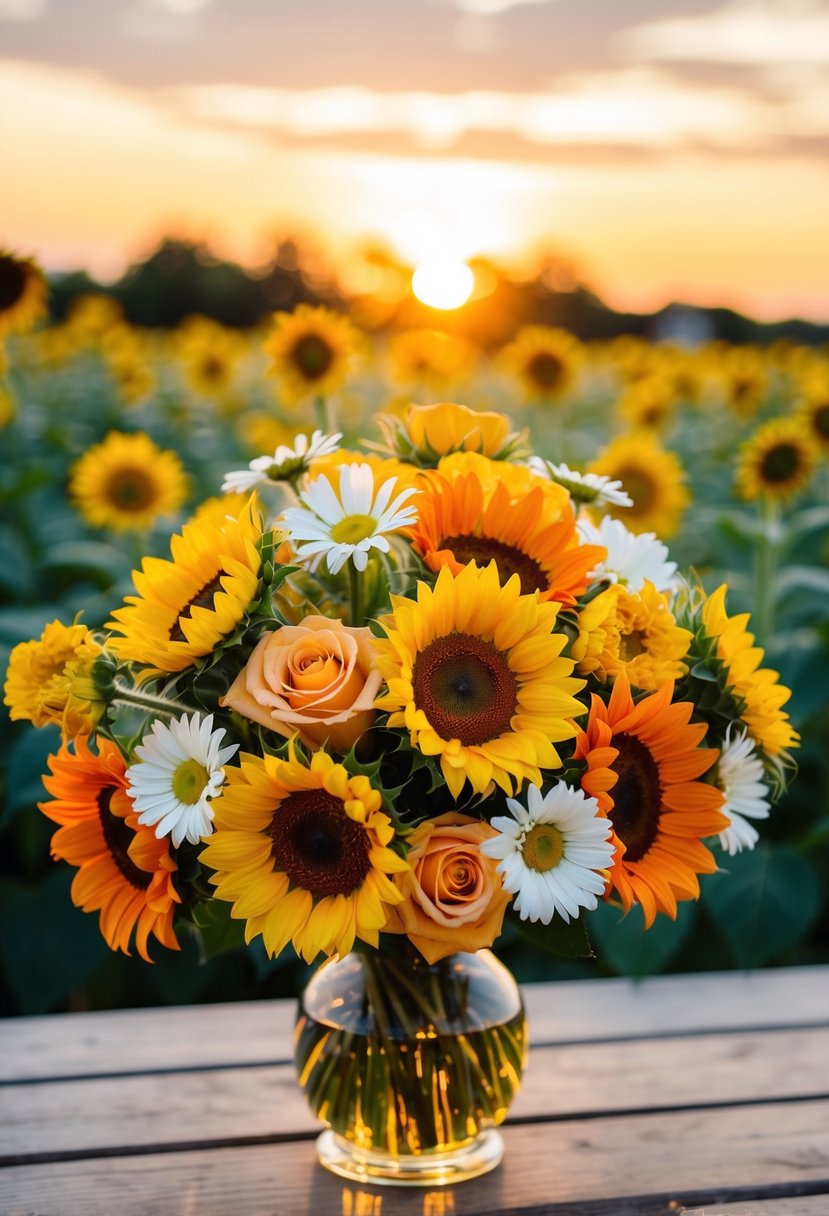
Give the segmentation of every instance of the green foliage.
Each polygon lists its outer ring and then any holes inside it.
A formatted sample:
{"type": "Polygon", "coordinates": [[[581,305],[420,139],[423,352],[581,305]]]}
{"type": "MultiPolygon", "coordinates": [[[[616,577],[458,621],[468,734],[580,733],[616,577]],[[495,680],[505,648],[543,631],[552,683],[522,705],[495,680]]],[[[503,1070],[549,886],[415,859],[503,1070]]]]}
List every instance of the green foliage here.
{"type": "Polygon", "coordinates": [[[680,950],[693,930],[697,909],[694,903],[679,904],[676,921],[659,915],[649,930],[645,931],[643,914],[640,906],[634,906],[626,916],[620,908],[608,903],[601,903],[590,918],[590,931],[599,958],[611,969],[623,975],[642,977],[660,972],[680,950]]]}

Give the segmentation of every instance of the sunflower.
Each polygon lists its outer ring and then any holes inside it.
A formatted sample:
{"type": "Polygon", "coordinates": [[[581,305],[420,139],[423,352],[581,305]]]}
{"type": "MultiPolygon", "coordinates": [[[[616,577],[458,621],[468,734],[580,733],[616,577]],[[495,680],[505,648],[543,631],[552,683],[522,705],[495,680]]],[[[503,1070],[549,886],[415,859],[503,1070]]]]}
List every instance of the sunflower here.
{"type": "Polygon", "coordinates": [[[106,705],[93,680],[93,666],[103,652],[87,627],[78,623],[68,626],[55,619],[45,626],[39,639],[20,643],[11,651],[4,690],[4,702],[10,709],[10,720],[29,720],[37,727],[53,724],[60,727],[64,740],[92,732],[106,705]]]}
{"type": "Polygon", "coordinates": [[[467,778],[477,793],[484,793],[493,781],[509,795],[526,780],[541,786],[540,768],[557,769],[562,763],[553,744],[574,737],[575,727],[570,719],[585,712],[575,696],[585,682],[572,678],[573,660],[561,657],[567,639],[563,633],[553,633],[559,605],[539,602],[536,595],[522,595],[520,579],[516,573],[501,587],[496,562],[482,568],[470,563],[456,577],[447,569],[441,570],[434,588],[418,582],[416,602],[392,595],[392,613],[380,619],[387,638],[375,642],[378,665],[389,691],[377,701],[378,707],[390,710],[389,726],[408,728],[412,744],[426,755],[439,757],[443,775],[451,794],[457,799],[467,778]]]}
{"type": "Polygon", "coordinates": [[[474,367],[478,352],[472,343],[457,335],[438,330],[424,329],[414,329],[393,336],[389,343],[389,352],[392,366],[392,378],[399,383],[424,386],[431,392],[442,392],[451,386],[468,378],[474,367]]]}
{"type": "Polygon", "coordinates": [[[523,327],[512,342],[500,352],[499,361],[503,369],[519,381],[527,398],[548,401],[561,397],[569,390],[584,358],[584,349],[572,334],[560,329],[536,325],[523,327]]]}
{"type": "Polygon", "coordinates": [[[451,479],[433,471],[423,476],[421,493],[417,497],[418,520],[410,533],[413,547],[433,572],[445,567],[457,575],[469,561],[484,566],[495,560],[502,585],[514,574],[518,575],[523,595],[539,591],[543,600],[554,599],[570,605],[586,589],[589,571],[607,555],[602,547],[582,544],[567,491],[557,485],[558,495],[550,494],[551,483],[541,481],[518,499],[513,497],[503,480],[486,487],[473,472],[451,479]]]}
{"type": "Polygon", "coordinates": [[[631,684],[640,689],[656,690],[668,680],[681,678],[687,670],[686,656],[693,638],[692,632],[677,625],[666,596],[655,588],[646,580],[636,593],[617,583],[591,600],[580,612],[578,620],[579,633],[572,645],[571,652],[580,674],[592,674],[602,683],[613,679],[624,669],[631,684]]]}
{"type": "Polygon", "coordinates": [[[829,374],[820,379],[815,376],[815,382],[808,385],[804,398],[796,415],[803,423],[824,454],[829,453],[829,374]]]}
{"type": "Polygon", "coordinates": [[[21,332],[31,329],[46,312],[48,289],[42,270],[33,260],[16,256],[6,249],[0,248],[0,336],[13,332],[21,332]]]}
{"type": "Polygon", "coordinates": [[[618,404],[618,412],[631,430],[642,430],[656,432],[664,431],[668,426],[674,417],[676,404],[673,386],[665,377],[655,375],[642,378],[623,393],[618,404]]]}
{"type": "Polygon", "coordinates": [[[197,659],[211,653],[218,643],[242,622],[247,607],[258,594],[261,560],[257,545],[261,535],[261,521],[255,499],[251,498],[237,517],[216,518],[210,514],[187,524],[171,541],[171,560],[145,557],[141,571],[132,572],[137,595],[126,597],[125,606],[115,611],[106,627],[117,635],[110,638],[108,647],[122,660],[151,665],[142,678],[186,669],[197,659]]]}
{"type": "Polygon", "coordinates": [[[669,538],[677,531],[682,513],[689,504],[690,498],[684,483],[684,474],[681,463],[675,454],[662,448],[654,438],[641,433],[616,438],[590,466],[590,471],[620,480],[623,487],[633,499],[633,505],[625,511],[625,524],[635,533],[651,531],[664,538],[669,538]]]}
{"type": "Polygon", "coordinates": [[[724,583],[707,599],[702,608],[702,624],[707,636],[716,641],[717,658],[727,667],[726,681],[729,690],[744,707],[741,717],[754,741],[770,756],[776,756],[799,744],[799,736],[791,725],[788,714],[781,708],[791,697],[790,689],[779,683],[779,674],[772,669],[759,667],[765,652],[754,645],[754,635],[746,630],[751,615],[747,613],[728,618],[725,600],[727,587],[724,583]]]}
{"type": "Polygon", "coordinates": [[[42,779],[53,800],[38,804],[45,815],[61,826],[51,839],[52,857],[79,867],[71,888],[72,902],[86,912],[100,911],[100,928],[109,948],[127,953],[134,932],[136,949],[144,960],[151,961],[146,947],[151,934],[165,947],[175,950],[179,948],[173,929],[174,905],[181,902],[172,878],[177,869],[166,840],[158,840],[153,829],[141,827],[126,789],[125,762],[116,745],[100,738],[98,754],[92,751],[85,737],[75,739],[73,751],[64,745],[49,761],[50,775],[42,779]]]}
{"type": "Polygon", "coordinates": [[[716,860],[701,840],[723,831],[730,821],[720,811],[724,798],[720,789],[698,780],[716,761],[719,751],[700,747],[707,725],[689,722],[694,706],[687,702],[672,703],[673,681],[634,705],[626,673],[619,672],[608,705],[594,695],[585,732],[579,731],[574,758],[588,764],[581,783],[612,821],[616,852],[610,874],[610,888],[616,892],[626,912],[636,902],[642,906],[646,928],[651,926],[658,911],[675,918],[678,901],[699,897],[698,874],[715,872],[716,860]]]}
{"type": "Polygon", "coordinates": [[[326,308],[301,305],[292,313],[275,314],[273,329],[262,348],[273,361],[271,372],[278,380],[281,395],[286,404],[295,405],[309,398],[325,398],[340,389],[350,372],[356,356],[357,334],[348,319],[326,308]]]}
{"type": "Polygon", "coordinates": [[[726,398],[735,413],[745,418],[754,415],[767,395],[769,384],[769,370],[763,354],[758,348],[738,346],[726,349],[723,355],[720,367],[726,398]]]}
{"type": "Polygon", "coordinates": [[[740,449],[735,479],[738,492],[746,499],[766,498],[770,501],[782,502],[791,499],[808,484],[816,467],[818,456],[818,445],[800,417],[772,419],[761,426],[740,449]]]}
{"type": "Polygon", "coordinates": [[[150,528],[159,517],[172,514],[182,505],[187,493],[187,481],[182,464],[175,452],[160,449],[144,431],[130,434],[110,432],[102,442],[89,448],[70,470],[69,493],[79,511],[92,526],[111,529],[119,532],[140,531],[150,528]]]}
{"type": "Polygon", "coordinates": [[[269,955],[277,956],[290,939],[305,961],[311,962],[319,953],[346,955],[357,937],[377,948],[389,906],[403,901],[389,875],[409,870],[408,862],[389,847],[395,836],[389,817],[382,812],[382,797],[365,776],[352,776],[323,751],[317,751],[306,765],[291,748],[289,760],[242,754],[240,768],[227,768],[223,795],[215,804],[215,830],[200,859],[217,873],[211,878],[216,898],[232,902],[231,917],[246,920],[246,941],[261,934],[269,955]]]}
{"type": "Polygon", "coordinates": [[[175,335],[177,348],[186,380],[191,389],[202,396],[216,397],[226,393],[233,383],[238,365],[245,348],[245,343],[239,334],[205,317],[196,316],[188,319],[175,335]]]}

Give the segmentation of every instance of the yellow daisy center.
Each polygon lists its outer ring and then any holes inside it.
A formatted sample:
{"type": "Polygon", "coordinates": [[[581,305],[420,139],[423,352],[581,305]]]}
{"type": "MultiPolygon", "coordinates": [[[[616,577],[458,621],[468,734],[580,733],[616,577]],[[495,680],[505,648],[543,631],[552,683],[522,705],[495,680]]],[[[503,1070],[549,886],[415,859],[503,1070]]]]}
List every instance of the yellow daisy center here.
{"type": "Polygon", "coordinates": [[[456,535],[441,540],[437,548],[450,550],[457,561],[464,565],[474,561],[480,566],[486,566],[494,559],[497,565],[500,583],[503,587],[513,574],[519,574],[522,594],[531,594],[537,590],[547,591],[549,579],[538,562],[518,548],[492,538],[467,535],[456,535]]]}
{"type": "Polygon", "coordinates": [[[542,873],[552,870],[559,864],[564,855],[564,839],[560,830],[552,824],[538,823],[530,830],[525,838],[522,848],[523,860],[529,868],[542,873]]]}
{"type": "Polygon", "coordinates": [[[292,350],[292,358],[297,368],[306,379],[311,381],[321,379],[329,369],[333,360],[333,352],[331,347],[321,336],[314,334],[306,334],[297,341],[292,350]]]}
{"type": "Polygon", "coordinates": [[[801,450],[794,444],[787,442],[781,442],[769,448],[763,456],[760,466],[760,476],[766,482],[773,484],[784,483],[799,472],[801,464],[801,450]]]}
{"type": "Polygon", "coordinates": [[[517,682],[504,654],[489,641],[464,633],[454,633],[435,639],[417,655],[412,672],[412,684],[416,706],[423,711],[431,726],[440,737],[446,740],[458,739],[464,746],[479,745],[496,738],[510,730],[512,718],[516,712],[517,682]]]}
{"type": "Polygon", "coordinates": [[[13,258],[4,255],[0,260],[0,312],[10,309],[19,301],[25,289],[26,279],[24,268],[13,258]]]}
{"type": "Polygon", "coordinates": [[[365,514],[354,514],[345,517],[332,527],[330,535],[332,540],[338,544],[356,544],[374,534],[378,522],[372,516],[365,514]]]}
{"type": "Polygon", "coordinates": [[[104,839],[113,861],[127,882],[139,890],[147,890],[152,880],[152,874],[139,868],[129,856],[128,850],[134,836],[124,819],[112,812],[110,805],[117,786],[102,787],[97,796],[98,811],[104,839]]]}
{"type": "Polygon", "coordinates": [[[172,791],[175,798],[180,802],[186,805],[192,805],[198,802],[209,780],[209,775],[206,769],[195,758],[191,758],[178,765],[173,775],[172,784],[172,791]]]}
{"type": "Polygon", "coordinates": [[[346,814],[342,800],[322,790],[307,790],[292,793],[284,799],[274,813],[271,829],[272,853],[277,869],[288,876],[292,886],[308,891],[316,899],[350,894],[360,887],[372,868],[369,856],[369,836],[365,829],[346,814]]]}
{"type": "Polygon", "coordinates": [[[658,767],[649,749],[635,737],[622,733],[613,737],[613,747],[618,749],[619,754],[612,767],[619,777],[612,789],[613,806],[610,815],[615,832],[626,847],[625,862],[637,862],[647,853],[657,836],[662,802],[662,793],[658,767]]]}

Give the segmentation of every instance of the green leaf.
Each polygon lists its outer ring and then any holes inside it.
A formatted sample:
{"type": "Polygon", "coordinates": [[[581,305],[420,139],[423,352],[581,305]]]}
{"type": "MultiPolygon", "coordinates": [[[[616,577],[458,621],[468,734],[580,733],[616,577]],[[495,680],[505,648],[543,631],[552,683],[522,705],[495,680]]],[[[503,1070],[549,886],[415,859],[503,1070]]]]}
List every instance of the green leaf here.
{"type": "Polygon", "coordinates": [[[643,912],[637,904],[626,916],[618,907],[601,901],[596,910],[591,914],[590,927],[598,956],[618,973],[633,977],[643,977],[658,972],[680,948],[690,934],[696,915],[696,905],[690,902],[680,903],[675,921],[665,916],[659,915],[650,929],[645,930],[643,912]]]}
{"type": "Polygon", "coordinates": [[[188,926],[198,939],[200,948],[200,957],[202,962],[219,954],[244,946],[245,920],[231,918],[231,903],[214,899],[198,905],[198,925],[188,926]]]}
{"type": "Polygon", "coordinates": [[[23,1014],[38,1014],[48,1012],[64,1001],[71,992],[85,982],[110,953],[99,929],[98,914],[86,914],[73,906],[69,893],[73,872],[66,866],[54,869],[38,886],[10,882],[0,894],[0,954],[8,981],[23,1014]]]}
{"type": "Polygon", "coordinates": [[[801,939],[818,915],[821,899],[819,879],[811,863],[791,849],[760,845],[755,850],[722,859],[722,870],[708,879],[704,885],[703,900],[723,933],[738,965],[742,967],[758,967],[782,953],[801,939]]]}
{"type": "Polygon", "coordinates": [[[587,958],[594,957],[583,917],[567,922],[560,916],[554,916],[550,924],[546,926],[539,922],[522,921],[516,917],[511,918],[513,924],[521,936],[534,945],[559,957],[574,958],[587,958]]]}
{"type": "Polygon", "coordinates": [[[47,758],[58,750],[60,743],[60,732],[56,727],[49,726],[41,728],[31,728],[22,733],[13,745],[8,764],[5,806],[0,811],[0,822],[7,824],[21,810],[34,808],[38,802],[47,797],[41,777],[48,772],[47,758]]]}

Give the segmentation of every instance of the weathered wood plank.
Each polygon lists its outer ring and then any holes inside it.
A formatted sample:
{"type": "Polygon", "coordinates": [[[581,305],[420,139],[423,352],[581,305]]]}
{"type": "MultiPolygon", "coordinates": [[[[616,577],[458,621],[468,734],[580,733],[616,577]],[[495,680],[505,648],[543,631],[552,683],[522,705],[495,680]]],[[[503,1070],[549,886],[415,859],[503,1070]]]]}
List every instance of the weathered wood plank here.
{"type": "Polygon", "coordinates": [[[829,1206],[829,1103],[782,1104],[770,1119],[767,1108],[743,1108],[506,1128],[506,1161],[495,1173],[447,1192],[384,1192],[344,1183],[326,1174],[315,1162],[312,1142],[9,1168],[0,1177],[6,1216],[57,1213],[66,1216],[178,1216],[187,1212],[203,1216],[437,1216],[491,1216],[534,1212],[550,1216],[668,1216],[685,1206],[694,1207],[821,1193],[829,1206]]]}
{"type": "Polygon", "coordinates": [[[772,1200],[754,1201],[747,1203],[727,1204],[683,1209],[678,1216],[826,1216],[829,1211],[829,1196],[824,1194],[772,1200]]]}
{"type": "MultiPolygon", "coordinates": [[[[318,1128],[298,1088],[292,1065],[252,1068],[24,1084],[4,1088],[0,1110],[0,1161],[20,1155],[107,1150],[127,1146],[225,1142],[312,1134],[318,1128]]],[[[578,1044],[533,1049],[523,1087],[512,1110],[512,1119],[529,1120],[673,1107],[764,1101],[829,1095],[829,1028],[802,1031],[754,1032],[619,1043],[578,1044]]]]}
{"type": "MultiPolygon", "coordinates": [[[[265,1063],[289,1059],[295,1003],[288,1001],[263,1001],[192,1008],[184,1007],[13,1019],[0,1024],[0,1079],[9,1080],[57,1076],[74,1076],[265,1063]]],[[[707,975],[657,977],[635,984],[623,978],[526,985],[525,996],[535,1043],[588,1041],[733,1029],[829,1024],[829,968],[784,968],[751,974],[719,973],[707,975]]]]}

